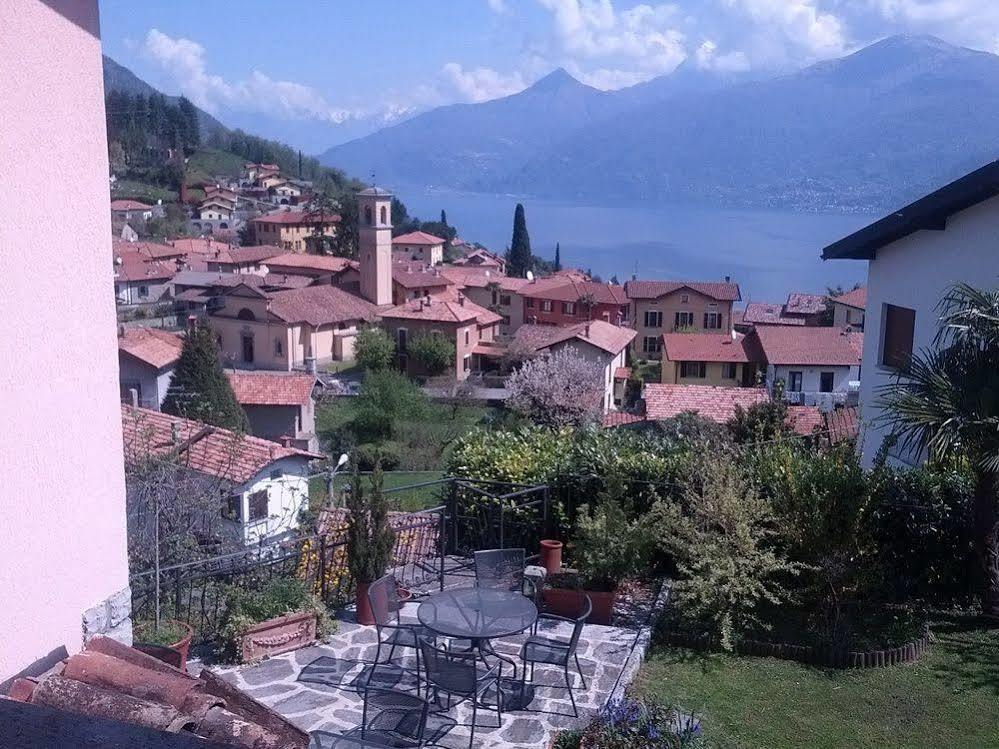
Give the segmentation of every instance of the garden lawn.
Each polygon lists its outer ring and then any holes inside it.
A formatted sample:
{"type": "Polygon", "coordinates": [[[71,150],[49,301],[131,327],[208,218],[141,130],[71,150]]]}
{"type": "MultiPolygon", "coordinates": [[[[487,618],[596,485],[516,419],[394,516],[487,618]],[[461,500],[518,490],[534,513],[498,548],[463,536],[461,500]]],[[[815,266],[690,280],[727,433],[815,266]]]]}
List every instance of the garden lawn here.
{"type": "Polygon", "coordinates": [[[933,623],[934,642],[921,660],[913,664],[870,670],[826,670],[775,659],[697,653],[684,649],[663,647],[654,649],[639,675],[636,690],[696,713],[702,720],[709,748],[742,749],[891,749],[980,749],[999,747],[999,626],[985,631],[979,620],[967,616],[941,615],[933,623]]]}
{"type": "MultiPolygon", "coordinates": [[[[443,476],[442,471],[401,471],[383,473],[383,489],[387,492],[386,496],[392,510],[414,512],[436,506],[442,503],[441,494],[442,484],[390,492],[389,490],[440,480],[443,476]]],[[[325,477],[315,477],[310,483],[310,509],[316,512],[320,509],[326,497],[325,477]]],[[[349,472],[338,475],[334,480],[336,490],[340,490],[349,486],[351,478],[349,472]]],[[[362,483],[367,488],[368,476],[363,474],[362,483]]]]}

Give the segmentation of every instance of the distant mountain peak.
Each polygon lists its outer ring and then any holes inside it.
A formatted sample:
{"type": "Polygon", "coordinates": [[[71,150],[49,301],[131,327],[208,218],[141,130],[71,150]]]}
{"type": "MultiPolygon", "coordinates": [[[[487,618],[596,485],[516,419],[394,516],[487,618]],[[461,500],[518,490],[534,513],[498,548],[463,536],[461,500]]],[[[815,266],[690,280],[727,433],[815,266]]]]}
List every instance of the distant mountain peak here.
{"type": "Polygon", "coordinates": [[[577,80],[563,68],[559,67],[536,81],[528,90],[539,92],[555,91],[567,88],[585,88],[586,85],[577,80]]]}

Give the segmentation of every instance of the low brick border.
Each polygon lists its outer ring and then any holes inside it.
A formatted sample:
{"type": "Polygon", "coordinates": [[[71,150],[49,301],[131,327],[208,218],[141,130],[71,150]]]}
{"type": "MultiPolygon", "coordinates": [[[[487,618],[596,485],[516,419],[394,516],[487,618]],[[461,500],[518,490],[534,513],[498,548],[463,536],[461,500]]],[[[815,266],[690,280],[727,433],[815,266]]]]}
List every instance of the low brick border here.
{"type": "MultiPolygon", "coordinates": [[[[841,650],[830,647],[820,647],[769,642],[751,639],[742,640],[735,646],[735,652],[744,655],[771,657],[831,668],[879,668],[914,661],[920,658],[929,645],[930,635],[928,626],[923,636],[896,647],[863,651],[841,650]]],[[[720,638],[712,635],[693,635],[666,630],[661,633],[662,643],[697,650],[720,650],[720,638]]]]}
{"type": "Polygon", "coordinates": [[[616,699],[623,698],[627,689],[635,678],[644,660],[652,641],[657,621],[669,603],[671,591],[669,580],[664,580],[646,621],[640,626],[625,663],[606,701],[605,705],[616,699]]]}

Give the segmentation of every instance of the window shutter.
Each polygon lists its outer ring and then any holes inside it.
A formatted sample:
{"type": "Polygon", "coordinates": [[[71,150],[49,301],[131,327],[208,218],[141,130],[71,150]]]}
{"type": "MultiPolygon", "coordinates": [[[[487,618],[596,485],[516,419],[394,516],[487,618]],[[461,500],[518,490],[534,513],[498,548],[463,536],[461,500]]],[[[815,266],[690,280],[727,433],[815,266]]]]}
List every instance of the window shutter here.
{"type": "Polygon", "coordinates": [[[915,310],[893,305],[885,305],[885,321],[882,360],[884,366],[904,370],[908,368],[912,352],[914,330],[915,310]]]}

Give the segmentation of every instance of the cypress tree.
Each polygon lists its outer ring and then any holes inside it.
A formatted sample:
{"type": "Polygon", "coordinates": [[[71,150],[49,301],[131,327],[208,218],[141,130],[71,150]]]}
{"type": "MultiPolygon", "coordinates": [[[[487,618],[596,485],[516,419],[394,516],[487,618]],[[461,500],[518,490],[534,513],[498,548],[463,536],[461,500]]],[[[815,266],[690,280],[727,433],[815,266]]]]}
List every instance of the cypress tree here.
{"type": "Polygon", "coordinates": [[[235,396],[230,383],[221,366],[219,351],[213,332],[203,320],[185,333],[182,350],[171,380],[162,408],[164,412],[240,432],[248,431],[248,421],[245,413],[235,396]]]}
{"type": "Polygon", "coordinates": [[[560,249],[560,245],[557,241],[556,246],[554,261],[554,269],[557,271],[561,270],[560,249]]]}
{"type": "Polygon", "coordinates": [[[508,258],[508,271],[511,276],[518,277],[525,277],[532,264],[532,254],[529,236],[527,228],[524,208],[522,204],[518,203],[515,208],[513,232],[508,258]]]}
{"type": "Polygon", "coordinates": [[[446,213],[444,209],[441,210],[440,220],[441,224],[445,227],[449,226],[448,225],[446,213]]]}

